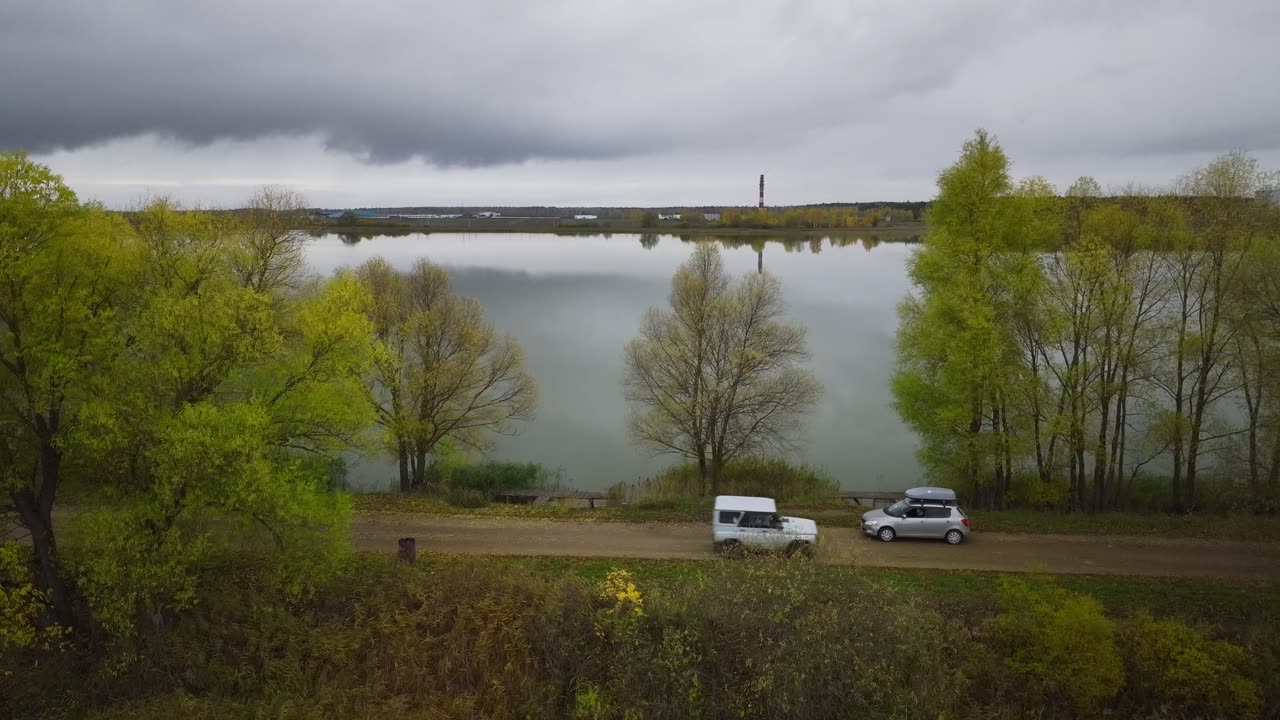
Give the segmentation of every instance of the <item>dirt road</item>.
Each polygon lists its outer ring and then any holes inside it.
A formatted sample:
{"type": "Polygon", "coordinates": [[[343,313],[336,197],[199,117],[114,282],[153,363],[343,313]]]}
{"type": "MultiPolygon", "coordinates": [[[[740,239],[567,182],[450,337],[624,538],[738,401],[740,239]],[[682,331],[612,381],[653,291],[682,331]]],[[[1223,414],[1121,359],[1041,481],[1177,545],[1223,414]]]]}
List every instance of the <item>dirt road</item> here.
{"type": "MultiPolygon", "coordinates": [[[[884,543],[864,537],[857,529],[823,528],[817,559],[821,562],[887,567],[1022,571],[1042,568],[1055,573],[1104,574],[1242,578],[1280,580],[1280,544],[1106,536],[1040,535],[1001,533],[974,533],[969,542],[953,547],[939,541],[906,540],[884,543]]],[[[501,520],[459,518],[356,515],[352,535],[358,550],[393,553],[399,537],[414,536],[420,552],[511,555],[556,555],[590,557],[711,559],[710,527],[698,524],[658,524],[501,520]]]]}

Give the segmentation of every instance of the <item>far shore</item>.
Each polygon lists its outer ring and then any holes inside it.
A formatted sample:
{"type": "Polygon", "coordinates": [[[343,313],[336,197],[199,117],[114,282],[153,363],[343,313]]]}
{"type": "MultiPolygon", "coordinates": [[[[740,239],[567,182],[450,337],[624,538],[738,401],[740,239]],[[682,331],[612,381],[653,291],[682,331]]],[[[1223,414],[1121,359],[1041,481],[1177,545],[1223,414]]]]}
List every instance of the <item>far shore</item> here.
{"type": "Polygon", "coordinates": [[[711,225],[681,226],[676,224],[642,227],[638,222],[624,221],[603,221],[590,223],[536,219],[482,219],[410,223],[362,224],[357,225],[321,224],[311,228],[313,233],[334,234],[383,234],[387,235],[428,234],[436,232],[459,233],[548,233],[562,235],[639,234],[689,236],[784,238],[806,239],[825,236],[858,237],[872,236],[884,239],[904,240],[925,234],[926,226],[922,221],[882,227],[854,228],[742,228],[711,225]]]}

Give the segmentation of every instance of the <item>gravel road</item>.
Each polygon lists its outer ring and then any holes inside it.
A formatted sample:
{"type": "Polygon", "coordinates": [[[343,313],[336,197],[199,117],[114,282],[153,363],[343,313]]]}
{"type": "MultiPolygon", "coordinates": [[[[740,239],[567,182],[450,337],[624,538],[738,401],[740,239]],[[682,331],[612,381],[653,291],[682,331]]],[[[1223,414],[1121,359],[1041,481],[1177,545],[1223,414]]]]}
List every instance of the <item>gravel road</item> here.
{"type": "MultiPolygon", "coordinates": [[[[819,562],[885,567],[1018,571],[1041,569],[1056,573],[1213,577],[1280,580],[1280,544],[1110,536],[1053,535],[975,532],[967,543],[954,547],[938,541],[900,539],[888,544],[864,537],[858,529],[820,528],[819,562]]],[[[358,550],[394,553],[399,537],[414,536],[419,552],[508,555],[554,555],[588,557],[712,559],[710,527],[699,524],[651,524],[357,515],[353,525],[353,538],[358,550]]]]}

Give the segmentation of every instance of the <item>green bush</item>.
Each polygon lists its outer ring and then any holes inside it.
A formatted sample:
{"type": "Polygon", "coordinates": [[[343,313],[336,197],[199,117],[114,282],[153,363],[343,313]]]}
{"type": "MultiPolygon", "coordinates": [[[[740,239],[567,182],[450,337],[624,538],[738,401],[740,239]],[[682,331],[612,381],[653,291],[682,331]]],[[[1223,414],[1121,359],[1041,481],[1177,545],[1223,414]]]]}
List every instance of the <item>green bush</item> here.
{"type": "Polygon", "coordinates": [[[868,582],[858,574],[771,558],[683,565],[639,563],[634,571],[598,562],[569,573],[533,572],[528,563],[490,558],[452,558],[423,553],[414,565],[363,555],[312,594],[298,598],[271,582],[273,560],[237,554],[213,556],[199,578],[198,603],[140,644],[133,665],[109,674],[94,655],[0,655],[0,718],[321,718],[706,718],[856,718],[905,720],[968,717],[1007,720],[1018,718],[1274,716],[1275,684],[1261,686],[1268,705],[1257,705],[1258,687],[1245,677],[1263,678],[1275,664],[1246,667],[1239,648],[1208,639],[1204,633],[1135,616],[1120,633],[1135,680],[1117,696],[1122,670],[1110,624],[1092,599],[1057,589],[1044,581],[1011,580],[998,590],[999,616],[988,625],[986,604],[950,606],[895,582],[868,582]]]}
{"type": "Polygon", "coordinates": [[[1103,704],[1114,698],[1124,684],[1124,669],[1116,643],[1114,623],[1105,617],[1101,603],[1090,596],[1073,593],[1057,587],[1044,577],[1029,581],[1007,576],[1001,580],[996,594],[1000,611],[994,625],[1006,666],[1018,683],[1014,693],[1024,694],[1029,706],[1066,704],[1082,715],[1096,713],[1103,704]]]}
{"type": "Polygon", "coordinates": [[[505,491],[520,489],[539,488],[543,489],[556,487],[559,483],[559,474],[538,463],[522,463],[491,461],[482,463],[458,465],[452,469],[451,474],[445,486],[448,491],[465,489],[480,492],[487,500],[494,500],[505,491]]]}
{"type": "Polygon", "coordinates": [[[450,487],[445,490],[444,498],[447,503],[456,507],[467,508],[476,508],[485,507],[488,503],[490,498],[483,492],[477,489],[462,487],[450,487]]]}
{"type": "Polygon", "coordinates": [[[1140,707],[1163,705],[1178,709],[1188,717],[1250,718],[1259,716],[1262,702],[1258,685],[1247,677],[1249,658],[1241,647],[1225,641],[1211,639],[1205,629],[1190,626],[1177,619],[1154,620],[1150,613],[1141,610],[1121,625],[1121,639],[1132,700],[1140,707]]]}
{"type": "Polygon", "coordinates": [[[1069,488],[1067,483],[1061,482],[1044,483],[1036,472],[1019,472],[1014,475],[1008,491],[1007,503],[1010,507],[1040,510],[1052,510],[1060,508],[1065,504],[1069,488]]]}
{"type": "MultiPolygon", "coordinates": [[[[779,458],[740,458],[727,463],[722,472],[720,487],[721,494],[730,494],[771,497],[784,502],[825,499],[839,491],[839,484],[823,471],[804,464],[793,465],[779,458]]],[[[705,494],[697,463],[683,463],[667,469],[661,475],[640,483],[637,488],[638,495],[656,497],[698,497],[705,494]]]]}

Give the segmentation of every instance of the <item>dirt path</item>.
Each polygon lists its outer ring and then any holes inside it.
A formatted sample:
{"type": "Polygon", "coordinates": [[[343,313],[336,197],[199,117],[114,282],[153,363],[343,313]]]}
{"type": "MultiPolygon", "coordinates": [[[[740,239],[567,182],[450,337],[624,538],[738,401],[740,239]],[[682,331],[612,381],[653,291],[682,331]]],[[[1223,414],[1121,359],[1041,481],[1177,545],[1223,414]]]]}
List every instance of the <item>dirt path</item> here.
{"type": "MultiPolygon", "coordinates": [[[[1040,535],[1004,533],[974,534],[968,543],[953,547],[939,541],[906,540],[884,543],[864,537],[857,529],[824,528],[817,558],[821,562],[887,567],[1019,571],[1042,569],[1057,573],[1144,575],[1194,577],[1222,577],[1280,580],[1280,544],[1166,539],[1113,536],[1040,535]]],[[[352,534],[357,549],[378,552],[394,552],[399,537],[414,536],[419,551],[473,554],[702,559],[712,558],[709,527],[698,524],[642,524],[599,522],[572,522],[366,515],[356,515],[352,534]]]]}

